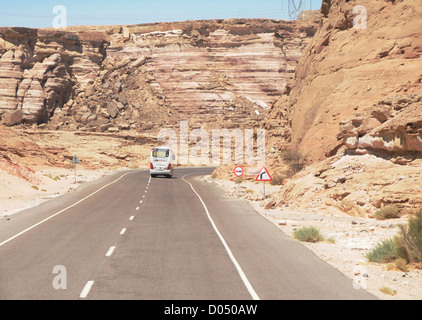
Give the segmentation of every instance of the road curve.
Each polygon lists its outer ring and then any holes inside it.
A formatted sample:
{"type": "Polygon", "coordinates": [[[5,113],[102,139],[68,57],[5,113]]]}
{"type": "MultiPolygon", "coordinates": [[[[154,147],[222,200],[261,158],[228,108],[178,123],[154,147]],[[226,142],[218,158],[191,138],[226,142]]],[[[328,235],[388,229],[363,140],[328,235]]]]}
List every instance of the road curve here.
{"type": "Polygon", "coordinates": [[[212,185],[199,181],[198,176],[212,173],[212,168],[177,168],[173,178],[150,178],[148,170],[141,170],[116,173],[82,187],[71,193],[11,216],[10,220],[0,219],[0,299],[147,299],[166,300],[171,299],[214,300],[275,299],[375,299],[372,295],[361,289],[355,289],[350,279],[320,259],[303,245],[289,237],[252,209],[245,201],[226,198],[223,191],[212,185]]]}

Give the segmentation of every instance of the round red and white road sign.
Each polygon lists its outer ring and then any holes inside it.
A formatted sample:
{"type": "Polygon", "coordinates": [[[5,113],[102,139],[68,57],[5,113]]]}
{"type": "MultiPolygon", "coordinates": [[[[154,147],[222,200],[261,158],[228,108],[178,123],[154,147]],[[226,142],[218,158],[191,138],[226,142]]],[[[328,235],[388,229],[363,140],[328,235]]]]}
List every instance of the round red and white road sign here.
{"type": "Polygon", "coordinates": [[[238,177],[242,176],[243,172],[243,168],[239,166],[236,166],[234,169],[234,174],[238,177]]]}

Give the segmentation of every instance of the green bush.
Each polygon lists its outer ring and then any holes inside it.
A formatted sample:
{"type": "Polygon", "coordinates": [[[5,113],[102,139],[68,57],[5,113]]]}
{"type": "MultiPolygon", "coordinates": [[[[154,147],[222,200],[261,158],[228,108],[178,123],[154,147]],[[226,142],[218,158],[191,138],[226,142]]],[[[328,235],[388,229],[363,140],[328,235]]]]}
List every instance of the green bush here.
{"type": "Polygon", "coordinates": [[[400,218],[401,214],[400,209],[396,206],[387,206],[389,207],[382,208],[378,210],[375,212],[374,217],[379,220],[389,219],[400,218]]]}
{"type": "Polygon", "coordinates": [[[396,247],[396,244],[394,239],[386,239],[388,240],[384,240],[376,245],[371,251],[366,254],[366,258],[370,261],[372,262],[385,263],[393,261],[398,258],[396,247]]]}
{"type": "MultiPolygon", "coordinates": [[[[370,261],[384,263],[394,261],[399,258],[404,259],[407,263],[422,262],[422,210],[419,210],[415,215],[410,217],[407,225],[399,225],[399,234],[391,239],[385,240],[375,246],[371,251],[366,254],[367,259],[370,261]]],[[[403,269],[402,263],[401,266],[403,269]]]]}
{"type": "Polygon", "coordinates": [[[399,235],[395,237],[395,241],[397,242],[398,246],[397,250],[399,257],[403,258],[407,261],[411,263],[416,262],[422,262],[422,210],[419,210],[416,215],[409,218],[407,225],[399,225],[400,230],[399,235]]]}
{"type": "Polygon", "coordinates": [[[318,242],[324,240],[323,236],[322,235],[319,230],[314,227],[310,226],[312,227],[302,227],[301,229],[294,231],[293,236],[294,238],[300,240],[298,241],[311,242],[313,243],[318,242]]]}

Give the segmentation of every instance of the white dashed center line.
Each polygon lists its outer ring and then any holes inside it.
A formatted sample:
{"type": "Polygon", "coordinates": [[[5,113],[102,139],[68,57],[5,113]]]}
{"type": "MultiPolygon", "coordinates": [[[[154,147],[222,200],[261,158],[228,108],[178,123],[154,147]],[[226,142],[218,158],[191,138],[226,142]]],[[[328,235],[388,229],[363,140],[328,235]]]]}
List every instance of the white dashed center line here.
{"type": "MultiPolygon", "coordinates": [[[[94,283],[94,280],[89,280],[86,284],[81,292],[79,297],[82,298],[86,298],[88,295],[94,283]]],[[[106,254],[107,257],[111,256],[113,253],[116,247],[115,246],[111,246],[108,250],[106,254]]],[[[120,232],[120,235],[126,234],[125,233],[127,229],[126,228],[122,228],[120,232]]],[[[148,184],[144,193],[147,193],[148,186],[151,181],[151,177],[150,175],[148,182],[148,184]]],[[[133,215],[129,217],[130,222],[131,221],[135,218],[134,217],[133,215]]],[[[140,207],[136,207],[136,211],[139,211],[140,207]]],[[[140,200],[139,203],[142,204],[144,200],[140,200]]],[[[145,194],[141,197],[145,199],[145,194]]],[[[113,182],[113,183],[120,179],[121,177],[120,178],[113,182]]],[[[95,191],[94,193],[90,195],[90,196],[96,193],[95,191]]],[[[81,200],[83,201],[85,198],[81,200]]],[[[106,187],[105,185],[103,188],[106,187]]]]}
{"type": "Polygon", "coordinates": [[[111,246],[108,251],[107,250],[106,256],[111,256],[111,255],[113,252],[115,248],[115,246],[111,246]]]}
{"type": "Polygon", "coordinates": [[[79,297],[82,298],[86,298],[91,288],[94,283],[94,282],[95,281],[92,280],[88,281],[81,292],[79,297]]]}

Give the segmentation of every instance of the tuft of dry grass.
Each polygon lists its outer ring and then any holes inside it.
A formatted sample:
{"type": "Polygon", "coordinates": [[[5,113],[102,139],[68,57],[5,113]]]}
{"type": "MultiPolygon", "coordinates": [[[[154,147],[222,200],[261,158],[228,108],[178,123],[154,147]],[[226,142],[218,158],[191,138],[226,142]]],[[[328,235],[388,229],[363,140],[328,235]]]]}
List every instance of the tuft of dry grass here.
{"type": "Polygon", "coordinates": [[[382,286],[384,287],[379,288],[379,291],[385,294],[393,296],[397,294],[397,291],[390,288],[386,286],[382,286]]]}
{"type": "Polygon", "coordinates": [[[316,243],[315,242],[323,241],[325,239],[324,238],[318,229],[314,227],[310,226],[311,227],[304,227],[298,230],[294,231],[293,236],[296,239],[300,241],[316,243]]]}
{"type": "Polygon", "coordinates": [[[392,219],[400,218],[402,214],[399,208],[398,207],[393,205],[394,206],[390,206],[383,208],[380,209],[375,212],[374,217],[379,220],[392,219]]]}

